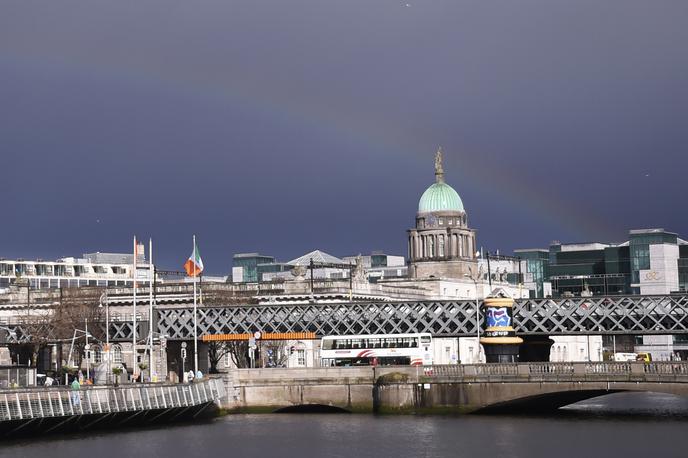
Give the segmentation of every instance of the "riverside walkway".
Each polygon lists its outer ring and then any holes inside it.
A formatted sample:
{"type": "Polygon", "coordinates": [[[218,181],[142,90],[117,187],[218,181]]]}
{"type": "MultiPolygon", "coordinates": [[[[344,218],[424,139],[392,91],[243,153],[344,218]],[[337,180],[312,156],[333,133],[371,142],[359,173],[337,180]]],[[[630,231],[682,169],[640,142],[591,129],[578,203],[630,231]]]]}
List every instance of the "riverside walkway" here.
{"type": "Polygon", "coordinates": [[[99,427],[160,423],[177,420],[186,420],[198,417],[225,395],[224,385],[220,379],[208,378],[199,382],[188,384],[130,384],[118,386],[86,386],[74,391],[68,386],[2,390],[0,394],[0,436],[11,436],[29,432],[48,433],[56,431],[83,430],[99,427]]]}

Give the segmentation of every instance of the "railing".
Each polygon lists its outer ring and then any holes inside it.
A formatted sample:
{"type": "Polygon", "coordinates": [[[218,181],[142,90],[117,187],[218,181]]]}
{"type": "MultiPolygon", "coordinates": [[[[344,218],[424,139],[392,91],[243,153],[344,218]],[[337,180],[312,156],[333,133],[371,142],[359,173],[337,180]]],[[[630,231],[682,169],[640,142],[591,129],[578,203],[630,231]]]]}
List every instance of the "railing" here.
{"type": "Polygon", "coordinates": [[[645,374],[669,375],[678,376],[676,375],[688,376],[688,365],[684,362],[653,362],[644,365],[644,370],[645,374]]]}
{"type": "Polygon", "coordinates": [[[106,386],[85,387],[79,390],[73,390],[69,387],[59,387],[5,390],[0,392],[0,421],[21,420],[37,418],[56,417],[165,409],[196,406],[217,400],[225,396],[223,380],[212,378],[197,383],[168,385],[158,384],[135,384],[116,387],[106,386]]]}
{"type": "Polygon", "coordinates": [[[565,363],[547,362],[500,364],[443,365],[424,366],[420,373],[426,377],[437,378],[467,378],[494,379],[515,377],[526,380],[541,380],[550,379],[554,380],[571,379],[594,380],[606,379],[610,380],[631,379],[638,381],[677,381],[688,382],[688,361],[674,362],[569,362],[565,363]]]}

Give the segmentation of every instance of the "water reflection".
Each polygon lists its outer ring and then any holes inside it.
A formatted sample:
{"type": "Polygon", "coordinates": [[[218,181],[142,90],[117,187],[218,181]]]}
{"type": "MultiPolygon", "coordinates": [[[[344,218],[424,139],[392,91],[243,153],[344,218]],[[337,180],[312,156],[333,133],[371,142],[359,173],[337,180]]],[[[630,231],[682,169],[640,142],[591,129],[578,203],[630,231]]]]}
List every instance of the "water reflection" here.
{"type": "Polygon", "coordinates": [[[218,456],[331,457],[458,457],[475,458],[486,457],[561,458],[602,455],[648,458],[647,456],[677,457],[686,455],[676,439],[682,437],[688,425],[688,399],[659,394],[620,393],[579,403],[555,415],[545,416],[512,415],[424,416],[383,416],[347,414],[298,414],[232,415],[207,423],[147,429],[70,435],[2,443],[0,457],[42,458],[56,456],[115,458],[130,456],[144,456],[148,458],[192,457],[202,455],[218,456]],[[628,413],[643,413],[632,416],[628,413]]]}

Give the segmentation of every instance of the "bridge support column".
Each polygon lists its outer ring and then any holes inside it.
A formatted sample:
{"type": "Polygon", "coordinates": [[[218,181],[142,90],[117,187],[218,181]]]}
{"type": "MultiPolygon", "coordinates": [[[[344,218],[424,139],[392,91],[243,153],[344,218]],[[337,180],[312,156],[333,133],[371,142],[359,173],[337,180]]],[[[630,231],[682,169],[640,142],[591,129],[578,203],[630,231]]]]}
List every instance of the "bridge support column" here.
{"type": "Polygon", "coordinates": [[[552,339],[547,336],[524,336],[524,342],[519,347],[519,362],[545,362],[550,361],[550,349],[554,342],[552,339]]]}
{"type": "Polygon", "coordinates": [[[487,363],[501,363],[518,362],[519,346],[524,341],[520,337],[516,337],[513,325],[513,299],[506,297],[489,297],[484,300],[483,306],[485,311],[486,321],[486,327],[480,342],[484,346],[487,363]]]}

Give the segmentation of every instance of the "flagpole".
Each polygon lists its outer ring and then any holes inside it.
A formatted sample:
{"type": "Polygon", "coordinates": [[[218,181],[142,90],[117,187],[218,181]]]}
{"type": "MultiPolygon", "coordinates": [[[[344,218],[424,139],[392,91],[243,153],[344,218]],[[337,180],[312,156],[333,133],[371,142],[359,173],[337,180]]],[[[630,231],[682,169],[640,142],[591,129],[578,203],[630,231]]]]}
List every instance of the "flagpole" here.
{"type": "Polygon", "coordinates": [[[149,378],[149,382],[153,382],[153,337],[153,285],[154,279],[153,256],[152,238],[149,238],[149,378]]]}
{"type": "MultiPolygon", "coordinates": [[[[197,331],[197,303],[196,280],[196,276],[197,266],[194,258],[193,267],[193,274],[194,272],[193,281],[194,305],[193,310],[194,332],[194,378],[198,371],[198,351],[197,344],[198,346],[197,331]]],[[[196,257],[196,240],[194,234],[193,239],[193,248],[194,252],[193,256],[196,257]]]]}
{"type": "Polygon", "coordinates": [[[132,345],[133,345],[132,350],[133,357],[132,364],[132,374],[136,374],[137,363],[136,340],[137,329],[136,318],[137,296],[137,243],[136,236],[134,236],[134,248],[133,271],[133,312],[132,345]]]}

